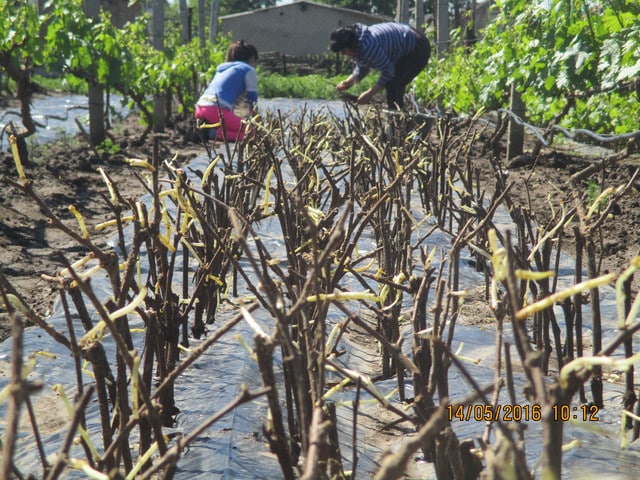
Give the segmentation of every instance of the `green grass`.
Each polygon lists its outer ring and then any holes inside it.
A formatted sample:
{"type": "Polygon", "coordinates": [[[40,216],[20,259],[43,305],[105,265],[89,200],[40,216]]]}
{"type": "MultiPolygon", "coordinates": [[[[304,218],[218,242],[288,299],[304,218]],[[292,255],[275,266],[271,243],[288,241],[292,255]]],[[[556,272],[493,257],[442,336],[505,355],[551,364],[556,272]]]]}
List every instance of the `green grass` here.
{"type": "MultiPolygon", "coordinates": [[[[47,77],[35,74],[33,77],[33,81],[48,91],[63,92],[77,94],[87,94],[87,85],[85,81],[80,81],[70,76],[60,77],[47,77]]],[[[16,90],[12,86],[12,91],[16,90]]]]}
{"type": "MultiPolygon", "coordinates": [[[[259,75],[259,88],[260,96],[264,98],[284,97],[289,98],[328,99],[338,99],[339,96],[335,86],[349,75],[343,75],[336,77],[326,77],[316,74],[300,76],[283,76],[279,74],[263,74],[259,75]]],[[[350,94],[357,95],[361,93],[372,85],[377,76],[373,75],[366,78],[360,83],[349,90],[350,94]]]]}
{"type": "MultiPolygon", "coordinates": [[[[261,98],[270,98],[281,97],[290,98],[339,99],[339,95],[335,87],[340,81],[346,79],[348,74],[332,77],[315,74],[299,76],[290,75],[284,76],[279,74],[259,73],[259,90],[261,98]]],[[[71,78],[61,77],[54,78],[34,75],[34,82],[49,91],[53,91],[82,94],[87,94],[86,82],[71,78]]],[[[350,89],[349,93],[356,96],[372,86],[377,75],[371,75],[350,89]]]]}

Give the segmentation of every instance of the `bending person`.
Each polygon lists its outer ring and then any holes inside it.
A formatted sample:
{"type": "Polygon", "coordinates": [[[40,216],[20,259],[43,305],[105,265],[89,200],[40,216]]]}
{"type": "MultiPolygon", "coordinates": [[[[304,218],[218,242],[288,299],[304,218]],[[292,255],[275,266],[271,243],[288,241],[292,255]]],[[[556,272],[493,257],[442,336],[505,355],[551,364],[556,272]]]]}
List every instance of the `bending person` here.
{"type": "MultiPolygon", "coordinates": [[[[229,141],[238,141],[243,139],[247,129],[239,116],[234,113],[234,106],[239,97],[244,93],[249,104],[250,114],[254,114],[255,105],[258,99],[258,83],[256,67],[259,58],[257,50],[254,46],[241,40],[232,44],[228,49],[226,61],[218,66],[214,77],[197,102],[195,116],[197,120],[214,124],[220,122],[220,114],[222,114],[226,136],[229,141]]],[[[222,128],[217,128],[216,135],[217,140],[224,140],[224,133],[222,128]]]]}
{"type": "Polygon", "coordinates": [[[330,38],[330,49],[334,52],[339,52],[354,59],[355,66],[350,76],[337,85],[338,90],[345,91],[363,79],[369,72],[372,67],[380,72],[379,78],[373,86],[358,97],[358,104],[368,104],[379,90],[386,89],[388,108],[401,110],[404,106],[404,95],[406,87],[427,65],[430,55],[431,47],[427,38],[421,33],[406,25],[393,22],[388,22],[367,26],[358,23],[351,26],[341,27],[332,32],[330,38]]]}

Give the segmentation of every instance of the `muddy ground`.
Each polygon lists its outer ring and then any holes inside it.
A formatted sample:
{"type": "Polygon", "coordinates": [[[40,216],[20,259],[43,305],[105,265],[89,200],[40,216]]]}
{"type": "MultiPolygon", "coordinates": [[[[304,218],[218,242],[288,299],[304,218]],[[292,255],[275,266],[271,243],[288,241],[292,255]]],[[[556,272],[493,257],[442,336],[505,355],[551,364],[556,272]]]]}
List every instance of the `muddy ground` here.
{"type": "MultiPolygon", "coordinates": [[[[33,191],[73,229],[79,227],[69,208],[73,204],[82,213],[89,228],[110,218],[112,213],[104,197],[107,191],[103,178],[97,169],[101,167],[115,182],[120,192],[125,196],[136,197],[146,192],[144,182],[125,167],[125,158],[152,158],[154,135],[149,133],[143,143],[139,142],[145,127],[133,116],[112,132],[112,138],[121,150],[117,153],[95,152],[82,137],[65,137],[63,141],[31,148],[26,174],[33,182],[33,191]]],[[[580,147],[582,154],[574,144],[558,141],[553,148],[544,149],[534,162],[529,161],[505,162],[504,140],[496,150],[486,147],[493,132],[490,128],[478,128],[478,139],[468,153],[474,168],[489,190],[496,186],[496,163],[506,171],[505,184],[514,183],[509,192],[513,202],[532,213],[541,224],[549,223],[552,211],[557,213],[562,202],[570,209],[580,198],[584,206],[590,190],[595,185],[616,187],[627,184],[640,166],[640,155],[630,155],[600,169],[602,159],[610,153],[594,147],[580,147]],[[594,171],[577,182],[569,182],[570,177],[580,175],[589,169],[594,171]]],[[[0,271],[38,314],[46,316],[57,296],[55,286],[43,279],[42,275],[53,275],[63,267],[58,255],[62,251],[71,262],[84,254],[65,233],[51,226],[32,198],[11,185],[8,179],[17,180],[16,168],[5,135],[0,154],[0,271]]],[[[622,271],[636,255],[640,255],[640,179],[636,178],[625,195],[617,201],[608,218],[594,234],[601,273],[622,271]]],[[[185,120],[167,128],[160,136],[160,158],[167,159],[177,154],[181,163],[204,151],[204,145],[190,134],[191,120],[185,120]]],[[[572,228],[566,228],[563,249],[571,251],[575,242],[572,228]]],[[[5,321],[0,321],[0,338],[4,338],[8,327],[5,321]]],[[[105,242],[114,232],[106,229],[102,237],[105,242]]],[[[460,131],[468,135],[467,126],[461,126],[460,131]]]]}
{"type": "MultiPolygon", "coordinates": [[[[42,200],[73,229],[79,226],[67,207],[74,205],[83,213],[88,229],[114,216],[106,202],[107,189],[98,168],[102,168],[113,180],[123,195],[134,198],[146,193],[144,182],[132,174],[125,164],[125,158],[152,158],[154,137],[150,134],[142,145],[137,145],[144,128],[134,116],[120,126],[114,139],[121,149],[117,154],[95,153],[81,137],[32,149],[26,176],[33,181],[33,189],[42,200]]],[[[44,279],[42,275],[53,275],[64,266],[59,258],[60,251],[72,262],[85,254],[67,234],[51,226],[33,200],[9,183],[8,179],[17,180],[16,168],[4,137],[0,157],[0,272],[39,315],[47,316],[57,296],[55,286],[44,279]]],[[[514,205],[527,209],[543,224],[549,221],[552,211],[558,211],[561,202],[573,207],[577,198],[586,198],[589,184],[597,183],[616,187],[628,183],[640,165],[638,156],[631,155],[585,177],[572,189],[568,178],[601,164],[602,154],[587,150],[587,154],[575,154],[575,146],[544,150],[534,163],[519,161],[511,165],[506,165],[504,141],[495,150],[485,148],[493,130],[479,127],[478,139],[468,156],[481,181],[491,190],[496,184],[495,160],[497,152],[500,164],[508,171],[505,181],[513,184],[509,191],[514,205]]],[[[640,251],[640,180],[636,179],[625,194],[617,202],[608,219],[595,233],[601,272],[621,272],[640,251]]],[[[161,159],[169,159],[178,153],[178,162],[183,164],[204,151],[204,146],[188,133],[191,126],[189,119],[168,128],[159,141],[161,159]]],[[[396,423],[386,410],[379,408],[371,428],[376,436],[374,444],[389,449],[412,430],[409,425],[396,423]]],[[[492,320],[480,287],[466,298],[467,314],[474,311],[475,317],[464,318],[471,323],[485,323],[492,320]]],[[[6,313],[0,309],[0,341],[11,334],[6,313]]],[[[421,478],[423,466],[416,461],[411,462],[406,473],[413,478],[421,478]]],[[[567,228],[563,248],[570,252],[575,242],[572,229],[567,228]]],[[[105,230],[99,240],[105,244],[114,234],[115,230],[105,230]]],[[[460,132],[468,132],[467,125],[460,125],[460,132]]],[[[459,160],[461,166],[467,162],[466,157],[459,160]]]]}
{"type": "MultiPolygon", "coordinates": [[[[118,135],[113,138],[121,150],[114,154],[93,151],[81,136],[71,138],[65,137],[64,141],[29,148],[30,161],[25,167],[26,176],[31,180],[33,190],[65,224],[79,232],[78,223],[68,206],[73,205],[82,213],[88,229],[93,232],[93,226],[114,217],[106,199],[109,193],[99,167],[113,180],[122,196],[136,198],[148,192],[143,177],[133,175],[132,170],[125,162],[126,158],[153,159],[154,133],[148,134],[143,144],[139,142],[146,128],[133,116],[117,129],[118,135]]],[[[58,296],[56,286],[45,280],[42,275],[55,275],[63,266],[58,254],[62,253],[72,262],[84,256],[86,252],[64,232],[51,226],[32,198],[10,184],[9,179],[18,181],[15,164],[5,136],[0,157],[0,272],[27,301],[33,310],[40,315],[47,316],[58,296]]],[[[169,159],[178,154],[177,163],[185,163],[204,150],[203,145],[185,140],[189,135],[179,129],[191,127],[191,122],[187,121],[160,134],[159,151],[160,159],[169,159]]],[[[97,235],[91,237],[104,246],[115,233],[114,229],[108,228],[97,235]]],[[[4,310],[0,309],[0,340],[4,339],[10,330],[4,310]]]]}
{"type": "MultiPolygon", "coordinates": [[[[137,197],[145,192],[144,182],[132,175],[124,162],[126,157],[152,159],[154,137],[151,133],[142,144],[137,144],[145,127],[134,117],[119,126],[114,140],[122,150],[115,154],[97,153],[80,137],[67,139],[62,142],[36,147],[30,152],[31,162],[27,165],[26,174],[33,182],[33,189],[41,199],[69,225],[77,229],[77,222],[67,207],[73,204],[82,213],[89,228],[110,218],[111,212],[104,198],[108,191],[97,167],[102,167],[115,182],[123,196],[137,197]]],[[[32,199],[11,185],[6,179],[17,179],[16,168],[5,136],[0,157],[0,271],[37,313],[46,316],[57,296],[54,286],[42,278],[42,274],[53,275],[63,267],[58,255],[62,251],[71,262],[84,254],[65,233],[52,227],[32,199]]],[[[530,211],[542,223],[548,222],[552,211],[557,211],[562,201],[571,208],[578,197],[586,198],[589,185],[594,183],[617,187],[626,184],[640,165],[639,155],[632,155],[615,162],[603,169],[599,168],[578,182],[578,188],[571,188],[568,181],[571,176],[602,164],[603,152],[586,149],[587,153],[577,154],[574,147],[544,149],[533,165],[524,161],[506,166],[503,142],[498,148],[501,165],[508,169],[507,183],[514,182],[510,192],[513,201],[530,211]]],[[[620,198],[602,227],[595,232],[601,272],[619,272],[629,265],[629,260],[640,254],[640,180],[636,179],[625,195],[620,198]]],[[[168,128],[159,141],[161,158],[168,159],[178,153],[181,163],[204,151],[203,145],[190,135],[191,120],[186,120],[168,128]]],[[[491,159],[496,157],[492,148],[483,148],[493,131],[480,128],[480,141],[474,143],[469,156],[481,180],[491,189],[496,183],[496,174],[491,159]]],[[[570,251],[574,244],[573,233],[570,227],[565,234],[564,248],[570,251]]],[[[4,313],[0,312],[4,321],[0,321],[0,338],[5,338],[9,328],[4,313]]],[[[102,234],[105,242],[115,232],[107,230],[102,234]]]]}

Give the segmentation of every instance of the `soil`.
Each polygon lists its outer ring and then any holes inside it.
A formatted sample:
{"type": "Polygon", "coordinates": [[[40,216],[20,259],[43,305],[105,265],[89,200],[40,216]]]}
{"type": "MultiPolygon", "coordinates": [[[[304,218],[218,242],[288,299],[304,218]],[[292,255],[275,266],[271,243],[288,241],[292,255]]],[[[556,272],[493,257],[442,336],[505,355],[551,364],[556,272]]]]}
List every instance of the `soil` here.
{"type": "MultiPolygon", "coordinates": [[[[42,200],[70,226],[77,229],[78,223],[68,208],[72,203],[83,215],[88,228],[108,219],[111,213],[104,196],[108,193],[99,167],[109,175],[123,195],[135,198],[147,192],[143,179],[132,175],[125,163],[125,158],[152,158],[154,135],[150,133],[140,145],[145,127],[133,115],[117,128],[118,136],[112,140],[122,149],[116,154],[96,154],[82,137],[46,145],[30,153],[30,162],[26,166],[26,176],[33,180],[33,189],[42,200]]],[[[17,180],[16,167],[6,141],[2,146],[7,150],[0,153],[0,176],[2,183],[0,194],[0,272],[39,315],[47,316],[57,295],[55,288],[41,276],[52,275],[63,267],[57,252],[62,252],[72,262],[84,254],[65,233],[51,226],[32,199],[7,183],[6,178],[17,180]]],[[[551,222],[552,212],[558,212],[561,202],[571,208],[579,197],[585,206],[589,184],[616,187],[627,184],[640,166],[640,155],[630,155],[584,177],[572,188],[569,178],[602,163],[602,159],[609,153],[595,147],[586,149],[566,141],[555,143],[553,149],[544,150],[533,163],[525,155],[509,163],[499,160],[502,169],[507,170],[506,184],[513,183],[510,194],[512,201],[528,212],[542,225],[551,222]],[[577,153],[578,148],[587,153],[577,153]]],[[[622,272],[640,252],[640,179],[636,178],[625,195],[618,199],[603,226],[594,233],[601,272],[622,272]]],[[[159,154],[162,159],[178,156],[178,162],[185,162],[204,151],[204,146],[193,134],[191,119],[170,126],[160,135],[159,154]]],[[[504,144],[495,149],[484,148],[492,132],[484,130],[469,153],[469,158],[482,183],[490,190],[496,187],[495,158],[505,158],[504,144]]],[[[571,253],[575,247],[574,229],[566,227],[562,249],[571,253]]],[[[0,339],[6,338],[10,330],[5,316],[0,318],[0,339]]],[[[113,236],[114,230],[105,230],[102,235],[104,242],[113,236]]]]}
{"type": "MultiPolygon", "coordinates": [[[[31,180],[33,190],[66,225],[79,232],[78,222],[68,207],[73,204],[82,214],[88,230],[92,232],[94,226],[114,217],[107,203],[108,190],[99,168],[107,174],[124,197],[135,199],[148,192],[143,178],[132,174],[131,169],[125,162],[127,158],[153,159],[154,133],[148,134],[144,142],[139,144],[146,127],[133,115],[118,126],[118,137],[113,139],[121,149],[115,154],[95,152],[82,137],[35,147],[29,153],[29,162],[24,164],[26,177],[31,180]]],[[[33,311],[42,316],[47,316],[58,296],[56,286],[44,279],[43,275],[54,275],[64,267],[59,257],[60,252],[71,262],[81,258],[87,253],[63,231],[52,226],[32,198],[9,183],[8,179],[18,182],[16,167],[6,139],[0,157],[0,273],[26,301],[33,311]]],[[[171,159],[177,154],[176,162],[182,165],[205,149],[193,135],[190,121],[183,121],[160,134],[159,153],[161,159],[171,159]]],[[[4,309],[0,307],[0,341],[10,335],[11,328],[4,309]]],[[[92,237],[101,247],[117,232],[108,227],[97,236],[92,233],[92,237]]]]}
{"type": "MultiPolygon", "coordinates": [[[[561,215],[562,205],[568,210],[575,208],[573,220],[565,226],[562,233],[561,250],[567,254],[576,256],[576,233],[589,231],[595,245],[596,268],[598,275],[623,272],[640,253],[640,155],[633,153],[621,154],[595,146],[583,145],[564,139],[559,139],[552,148],[544,151],[533,161],[527,153],[508,162],[503,162],[503,167],[507,173],[505,184],[513,184],[508,193],[515,206],[530,214],[537,224],[546,226],[547,230],[556,225],[561,215]],[[609,204],[607,210],[595,211],[589,219],[588,212],[598,195],[608,189],[619,189],[621,195],[609,204]],[[596,220],[603,217],[602,224],[596,220]]],[[[474,159],[473,166],[480,169],[482,178],[495,185],[496,172],[481,167],[482,158],[474,159]]],[[[640,286],[640,276],[636,275],[632,280],[632,290],[637,291],[640,286]]],[[[587,270],[586,250],[585,246],[582,263],[583,273],[587,270]]]]}
{"type": "MultiPolygon", "coordinates": [[[[42,200],[72,228],[78,229],[77,221],[68,208],[72,204],[82,213],[89,229],[111,217],[112,213],[106,201],[107,189],[98,168],[103,168],[125,197],[136,198],[147,192],[144,180],[131,174],[125,163],[126,158],[153,158],[154,137],[151,133],[142,144],[138,145],[144,129],[136,117],[130,117],[119,128],[115,143],[122,149],[116,154],[96,154],[82,138],[48,145],[31,153],[31,162],[27,165],[26,176],[33,181],[33,189],[42,200]]],[[[46,317],[58,295],[54,287],[42,275],[53,275],[63,267],[59,252],[72,262],[85,254],[64,232],[51,226],[32,198],[10,184],[7,179],[17,180],[16,168],[10,151],[1,151],[0,159],[0,272],[37,314],[46,317]]],[[[603,153],[577,153],[576,145],[565,145],[563,149],[547,149],[532,163],[523,156],[508,164],[503,159],[501,167],[507,171],[506,184],[513,183],[509,193],[515,205],[527,210],[541,224],[549,223],[562,202],[571,208],[578,197],[584,202],[589,183],[617,187],[628,183],[640,165],[638,156],[631,155],[585,177],[572,188],[569,177],[601,164],[603,153]]],[[[601,272],[621,272],[640,251],[640,180],[635,178],[625,195],[618,199],[608,219],[594,234],[601,272]]],[[[178,162],[183,164],[205,150],[202,144],[192,133],[192,120],[184,120],[168,128],[159,140],[159,154],[162,159],[171,158],[178,152],[178,162]]],[[[505,158],[504,143],[496,149],[483,148],[492,132],[482,131],[469,153],[469,159],[481,182],[491,191],[496,185],[495,158],[505,158]]],[[[465,315],[467,322],[477,324],[491,322],[491,314],[484,299],[483,290],[472,292],[465,301],[468,312],[475,312],[475,316],[465,315]]],[[[406,433],[399,424],[394,431],[387,431],[385,440],[376,439],[377,445],[390,447],[406,433]]],[[[5,310],[0,309],[0,340],[7,339],[11,330],[5,310]]],[[[574,232],[567,227],[563,248],[570,253],[575,243],[574,232]]],[[[114,236],[115,230],[105,230],[99,239],[105,243],[114,236]]],[[[412,462],[416,479],[421,466],[412,462]]],[[[385,411],[375,414],[382,423],[385,419],[385,411]]],[[[468,158],[460,158],[463,167],[468,158]]],[[[469,132],[463,125],[459,132],[469,132]]]]}

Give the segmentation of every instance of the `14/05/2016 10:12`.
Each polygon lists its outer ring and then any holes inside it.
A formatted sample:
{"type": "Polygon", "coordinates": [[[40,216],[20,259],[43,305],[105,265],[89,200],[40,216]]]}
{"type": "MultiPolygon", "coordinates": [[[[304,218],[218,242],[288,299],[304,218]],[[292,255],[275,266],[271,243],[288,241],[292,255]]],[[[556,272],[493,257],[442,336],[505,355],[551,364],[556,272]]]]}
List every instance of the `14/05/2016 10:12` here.
{"type": "MultiPolygon", "coordinates": [[[[449,404],[446,408],[449,421],[456,419],[462,421],[501,421],[505,422],[514,421],[542,421],[542,406],[535,404],[531,405],[527,404],[521,405],[502,404],[490,405],[475,404],[469,405],[453,405],[449,404]]],[[[575,406],[567,405],[554,405],[550,408],[553,421],[568,421],[572,420],[591,421],[599,421],[598,415],[599,411],[599,406],[592,404],[575,406]]]]}

